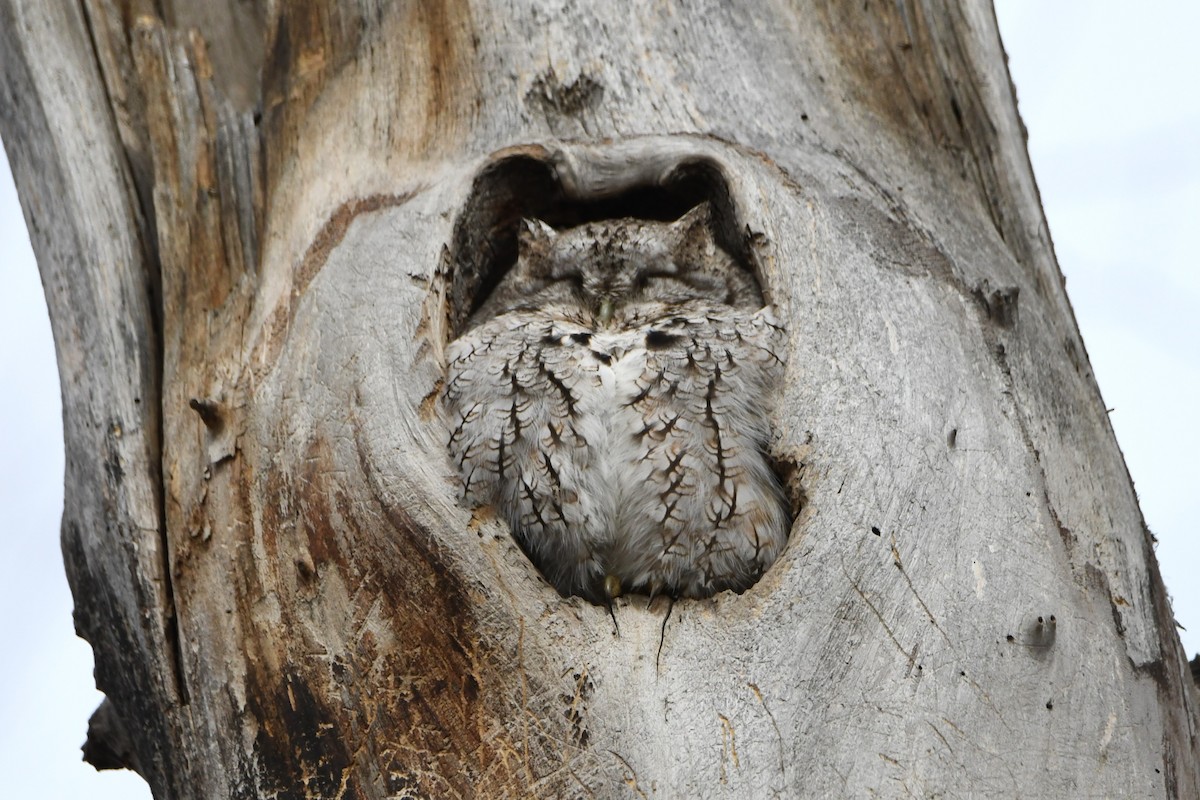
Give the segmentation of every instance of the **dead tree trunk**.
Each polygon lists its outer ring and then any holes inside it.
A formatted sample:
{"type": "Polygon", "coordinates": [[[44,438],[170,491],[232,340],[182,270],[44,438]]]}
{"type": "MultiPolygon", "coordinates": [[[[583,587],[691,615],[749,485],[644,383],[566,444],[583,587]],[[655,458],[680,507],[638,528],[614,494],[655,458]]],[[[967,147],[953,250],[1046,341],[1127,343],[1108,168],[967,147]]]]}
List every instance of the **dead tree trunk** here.
{"type": "Polygon", "coordinates": [[[160,798],[564,796],[636,797],[903,796],[1198,796],[1195,699],[1147,532],[1072,315],[1038,201],[993,14],[986,2],[557,4],[541,0],[348,3],[3,0],[0,4],[0,122],[48,294],[63,384],[67,465],[63,544],[80,633],[95,647],[98,685],[110,699],[91,743],[93,756],[137,768],[160,798]],[[496,518],[459,507],[437,402],[447,339],[512,255],[516,220],[532,211],[624,216],[654,203],[683,204],[712,201],[725,243],[750,259],[789,333],[788,370],[773,448],[797,514],[785,553],[751,590],[664,608],[618,602],[619,638],[603,609],[548,587],[496,518]]]}

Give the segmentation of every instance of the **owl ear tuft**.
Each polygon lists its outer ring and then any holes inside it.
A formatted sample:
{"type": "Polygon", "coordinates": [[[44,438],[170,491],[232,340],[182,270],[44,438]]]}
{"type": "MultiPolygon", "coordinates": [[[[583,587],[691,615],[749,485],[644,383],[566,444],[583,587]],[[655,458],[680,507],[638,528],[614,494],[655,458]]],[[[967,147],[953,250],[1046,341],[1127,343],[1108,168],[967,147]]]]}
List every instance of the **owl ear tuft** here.
{"type": "Polygon", "coordinates": [[[708,201],[703,201],[670,225],[678,246],[712,237],[712,219],[711,206],[708,201]]]}
{"type": "Polygon", "coordinates": [[[558,234],[555,229],[540,219],[522,218],[518,230],[518,252],[520,257],[524,258],[545,253],[558,234]]]}

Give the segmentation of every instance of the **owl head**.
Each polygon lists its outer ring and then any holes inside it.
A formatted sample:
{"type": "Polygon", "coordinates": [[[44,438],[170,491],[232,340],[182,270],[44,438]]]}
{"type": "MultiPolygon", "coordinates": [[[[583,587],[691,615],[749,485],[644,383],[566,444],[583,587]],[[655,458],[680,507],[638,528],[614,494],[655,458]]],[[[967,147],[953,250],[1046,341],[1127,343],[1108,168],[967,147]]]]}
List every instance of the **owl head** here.
{"type": "Polygon", "coordinates": [[[519,226],[517,262],[472,319],[475,324],[502,313],[555,307],[574,310],[602,327],[617,323],[627,314],[650,305],[667,308],[692,301],[740,307],[762,307],[762,299],[754,276],[719,246],[714,237],[709,203],[702,203],[674,222],[627,218],[600,220],[560,231],[538,219],[523,219],[519,226]]]}

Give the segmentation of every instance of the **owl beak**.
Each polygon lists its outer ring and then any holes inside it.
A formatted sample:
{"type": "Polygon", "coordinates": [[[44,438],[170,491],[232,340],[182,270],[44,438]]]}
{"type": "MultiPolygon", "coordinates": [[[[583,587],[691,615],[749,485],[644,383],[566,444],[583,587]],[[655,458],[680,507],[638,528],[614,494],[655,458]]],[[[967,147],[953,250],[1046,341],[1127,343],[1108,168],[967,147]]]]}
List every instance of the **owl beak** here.
{"type": "Polygon", "coordinates": [[[605,297],[600,300],[599,307],[597,314],[598,321],[603,325],[607,326],[612,320],[614,312],[614,306],[613,301],[609,298],[605,297]]]}

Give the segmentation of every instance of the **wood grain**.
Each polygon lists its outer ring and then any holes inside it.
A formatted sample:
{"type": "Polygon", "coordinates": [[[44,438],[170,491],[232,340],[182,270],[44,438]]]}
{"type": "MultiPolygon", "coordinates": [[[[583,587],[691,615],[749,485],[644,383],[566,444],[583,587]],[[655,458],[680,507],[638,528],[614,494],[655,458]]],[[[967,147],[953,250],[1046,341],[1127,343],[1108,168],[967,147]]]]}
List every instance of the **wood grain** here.
{"type": "Polygon", "coordinates": [[[156,797],[394,797],[1197,796],[1196,700],[1147,532],[1075,324],[1039,203],[992,10],[985,2],[564,4],[540,0],[368,3],[207,3],[3,0],[0,4],[0,123],[47,290],[63,384],[67,467],[63,543],[80,632],[97,652],[97,680],[156,797]],[[554,593],[488,510],[459,509],[436,403],[446,343],[499,255],[483,252],[526,205],[621,201],[691,158],[722,172],[741,236],[790,335],[788,369],[773,451],[800,511],[781,559],[749,592],[675,604],[618,603],[619,637],[604,609],[554,593]],[[482,206],[474,193],[516,153],[529,168],[482,206]]]}

